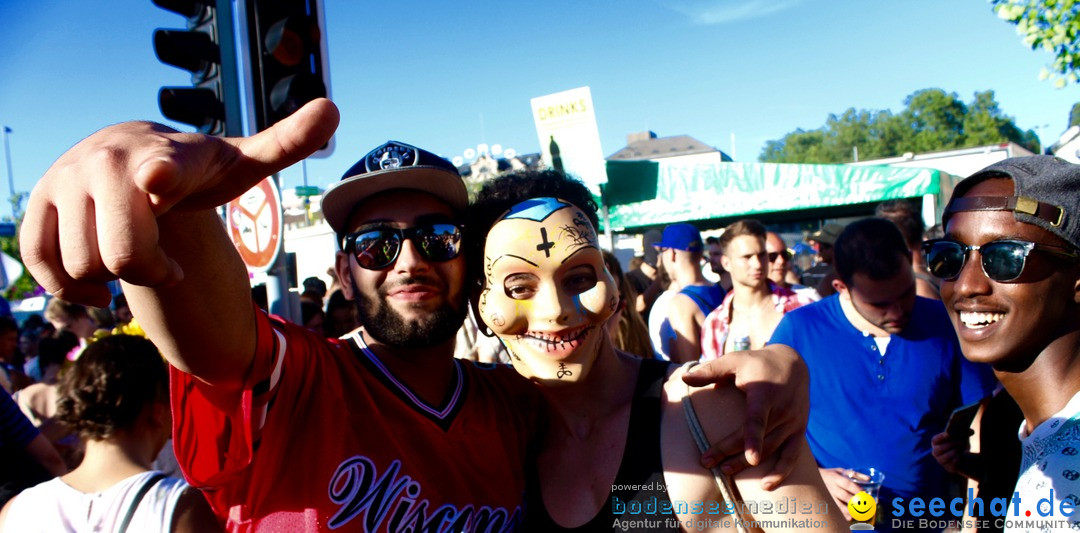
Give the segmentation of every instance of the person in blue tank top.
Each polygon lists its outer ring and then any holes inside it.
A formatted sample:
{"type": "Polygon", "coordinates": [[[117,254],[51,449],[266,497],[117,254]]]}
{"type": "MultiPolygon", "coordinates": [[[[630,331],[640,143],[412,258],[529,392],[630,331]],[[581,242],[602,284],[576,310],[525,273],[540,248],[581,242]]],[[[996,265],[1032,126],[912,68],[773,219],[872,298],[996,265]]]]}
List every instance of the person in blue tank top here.
{"type": "Polygon", "coordinates": [[[675,291],[668,302],[667,315],[660,327],[660,346],[654,347],[660,358],[680,363],[699,360],[702,352],[701,333],[706,316],[722,302],[725,294],[724,290],[704,277],[701,267],[704,254],[704,243],[697,228],[687,222],[665,226],[661,240],[654,245],[659,251],[659,261],[672,279],[672,286],[668,291],[675,291]]]}

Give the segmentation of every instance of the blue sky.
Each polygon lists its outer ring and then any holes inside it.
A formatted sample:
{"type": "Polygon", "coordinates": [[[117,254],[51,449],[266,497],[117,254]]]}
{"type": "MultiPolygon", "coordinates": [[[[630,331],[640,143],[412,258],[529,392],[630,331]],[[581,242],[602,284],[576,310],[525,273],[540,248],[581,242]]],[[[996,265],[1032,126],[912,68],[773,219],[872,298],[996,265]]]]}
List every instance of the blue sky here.
{"type": "MultiPolygon", "coordinates": [[[[1080,87],[1056,88],[1036,78],[1050,56],[1023,47],[1012,26],[996,18],[985,0],[824,1],[800,0],[661,0],[510,2],[374,2],[358,0],[325,0],[332,94],[343,114],[333,156],[308,163],[309,182],[326,187],[368,150],[388,139],[407,141],[451,158],[480,143],[499,144],[526,153],[540,150],[530,112],[530,98],[586,85],[591,87],[604,154],[623,148],[628,133],[649,129],[661,136],[688,134],[748,162],[756,160],[765,142],[797,129],[819,128],[829,115],[849,108],[901,110],[904,97],[921,88],[940,87],[970,101],[975,91],[994,90],[1002,109],[1024,129],[1034,128],[1047,145],[1064,131],[1071,106],[1080,100],[1080,87]]],[[[157,89],[163,85],[186,86],[188,74],[158,62],[150,43],[154,28],[181,28],[182,18],[142,0],[20,2],[1,0],[0,125],[11,127],[10,145],[16,190],[27,191],[65,149],[104,125],[131,119],[163,120],[157,107],[157,89]]],[[[301,184],[298,165],[283,172],[286,187],[301,184]]],[[[0,216],[10,213],[8,202],[0,202],[0,216]]]]}

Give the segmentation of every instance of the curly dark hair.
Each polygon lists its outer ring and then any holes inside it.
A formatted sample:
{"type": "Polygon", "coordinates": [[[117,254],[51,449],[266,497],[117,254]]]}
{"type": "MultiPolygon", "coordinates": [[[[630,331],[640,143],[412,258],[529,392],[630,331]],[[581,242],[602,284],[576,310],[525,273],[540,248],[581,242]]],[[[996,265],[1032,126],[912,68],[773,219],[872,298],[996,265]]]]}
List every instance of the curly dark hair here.
{"type": "Polygon", "coordinates": [[[118,431],[134,427],[139,416],[145,408],[157,402],[167,401],[168,389],[168,375],[166,363],[153,343],[142,337],[127,335],[110,335],[90,344],[61,378],[57,403],[57,418],[84,439],[105,440],[115,435],[118,431]]]}
{"type": "Polygon", "coordinates": [[[567,201],[582,209],[595,230],[599,231],[598,206],[591,192],[581,181],[562,172],[553,170],[525,170],[502,175],[485,183],[470,206],[466,226],[465,248],[470,282],[480,279],[483,262],[483,249],[487,234],[499,217],[516,204],[532,198],[551,197],[567,201]]]}

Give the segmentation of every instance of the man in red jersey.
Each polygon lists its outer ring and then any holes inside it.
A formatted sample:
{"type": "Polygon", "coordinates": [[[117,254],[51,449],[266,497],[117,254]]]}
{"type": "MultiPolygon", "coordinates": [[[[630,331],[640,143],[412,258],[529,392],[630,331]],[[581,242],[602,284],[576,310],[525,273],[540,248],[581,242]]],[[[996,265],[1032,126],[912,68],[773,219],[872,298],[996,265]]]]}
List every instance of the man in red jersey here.
{"type": "MultiPolygon", "coordinates": [[[[355,300],[362,327],[340,340],[329,340],[262,314],[251,303],[246,271],[213,209],[271,173],[288,166],[324,144],[337,124],[337,111],[330,102],[320,99],[268,130],[248,138],[226,139],[179,133],[149,122],[120,124],[93,135],[62,156],[40,182],[30,202],[22,236],[24,259],[41,284],[61,297],[95,304],[109,298],[104,282],[120,277],[134,314],[172,364],[175,447],[186,476],[203,491],[231,530],[422,530],[511,531],[518,524],[524,484],[522,465],[541,407],[532,388],[509,369],[478,366],[453,360],[453,339],[465,309],[466,284],[459,217],[468,202],[455,168],[431,153],[393,141],[369,153],[324,196],[323,211],[343,246],[335,265],[347,298],[355,300]]],[[[780,356],[780,371],[797,374],[795,391],[756,406],[787,433],[797,432],[803,413],[778,407],[798,403],[805,368],[780,356]]],[[[714,368],[695,372],[697,380],[718,379],[714,368]]],[[[761,386],[760,396],[776,395],[777,381],[761,386]]],[[[757,423],[750,432],[758,442],[763,430],[757,423]]]]}

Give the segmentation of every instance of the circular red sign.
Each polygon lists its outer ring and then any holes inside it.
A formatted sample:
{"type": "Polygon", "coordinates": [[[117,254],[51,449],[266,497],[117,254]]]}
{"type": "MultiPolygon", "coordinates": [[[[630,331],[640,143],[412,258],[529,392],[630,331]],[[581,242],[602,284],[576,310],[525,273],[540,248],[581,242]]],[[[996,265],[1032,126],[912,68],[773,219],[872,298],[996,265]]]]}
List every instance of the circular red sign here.
{"type": "Polygon", "coordinates": [[[279,252],[282,232],[282,219],[280,193],[273,177],[268,177],[226,205],[226,218],[231,238],[248,269],[255,272],[265,272],[273,265],[279,252]]]}

